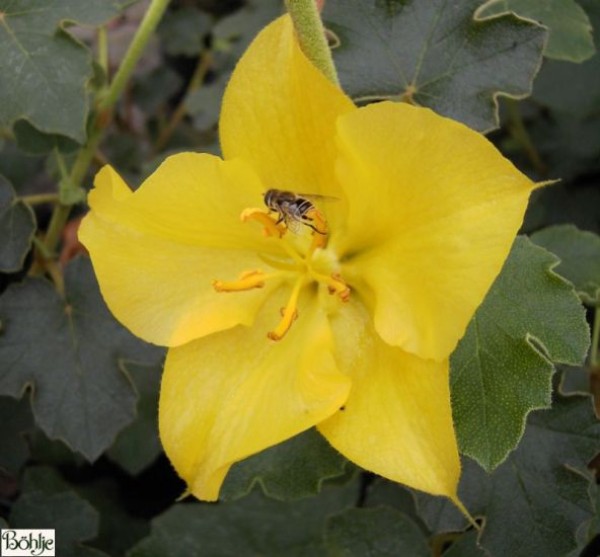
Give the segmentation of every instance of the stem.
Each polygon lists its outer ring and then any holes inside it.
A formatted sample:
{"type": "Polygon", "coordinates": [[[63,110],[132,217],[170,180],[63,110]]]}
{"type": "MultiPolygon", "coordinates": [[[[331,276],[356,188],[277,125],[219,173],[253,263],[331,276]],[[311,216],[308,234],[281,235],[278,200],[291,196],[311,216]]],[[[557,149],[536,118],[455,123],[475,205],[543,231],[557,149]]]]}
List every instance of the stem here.
{"type": "Polygon", "coordinates": [[[508,130],[516,141],[520,144],[536,171],[543,176],[547,174],[547,168],[535,146],[523,122],[517,101],[513,99],[507,98],[506,104],[509,120],[508,130]]]}
{"type": "Polygon", "coordinates": [[[120,96],[132,72],[148,41],[155,30],[159,22],[169,3],[169,0],[152,0],[152,1],[137,31],[113,80],[105,97],[99,102],[99,110],[106,110],[112,108],[120,96]]]}
{"type": "Polygon", "coordinates": [[[98,63],[103,70],[107,80],[108,78],[109,64],[107,31],[106,26],[101,26],[98,30],[98,63]]]}
{"type": "Polygon", "coordinates": [[[47,203],[57,203],[59,200],[59,195],[55,193],[46,193],[44,194],[27,195],[19,197],[19,201],[20,200],[30,205],[37,205],[47,203]]]}
{"type": "Polygon", "coordinates": [[[301,47],[304,53],[311,62],[334,84],[339,86],[339,81],[327,41],[325,31],[315,0],[286,0],[286,7],[292,19],[298,38],[301,47]]]}
{"type": "Polygon", "coordinates": [[[186,114],[186,108],[185,104],[187,99],[190,94],[201,86],[212,62],[212,58],[208,51],[204,51],[200,56],[193,75],[181,100],[174,111],[168,124],[161,131],[154,147],[154,152],[157,153],[161,151],[168,141],[176,128],[186,114]]]}
{"type": "MultiPolygon", "coordinates": [[[[138,60],[168,5],[169,0],[152,0],[150,5],[132,41],[116,74],[105,95],[98,104],[99,115],[93,118],[90,127],[91,131],[86,144],[79,152],[71,171],[67,182],[67,187],[74,189],[80,188],[102,137],[104,129],[108,126],[110,119],[110,112],[123,90],[138,60]]],[[[57,204],[54,209],[44,241],[45,251],[53,253],[60,240],[60,236],[70,214],[71,205],[57,204]]]]}

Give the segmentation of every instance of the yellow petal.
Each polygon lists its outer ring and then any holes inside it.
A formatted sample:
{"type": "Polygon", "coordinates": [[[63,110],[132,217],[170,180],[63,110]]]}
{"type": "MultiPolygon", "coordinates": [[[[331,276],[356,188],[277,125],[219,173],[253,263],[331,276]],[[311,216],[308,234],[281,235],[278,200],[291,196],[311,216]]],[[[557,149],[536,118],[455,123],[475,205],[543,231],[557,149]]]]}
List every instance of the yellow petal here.
{"type": "Polygon", "coordinates": [[[313,300],[302,299],[297,320],[283,340],[277,342],[269,341],[265,335],[279,319],[279,307],[285,304],[289,289],[282,288],[273,296],[251,328],[239,327],[169,350],[160,392],[159,423],[161,439],[166,452],[179,475],[187,482],[189,491],[202,500],[215,500],[227,472],[233,463],[302,432],[329,416],[344,404],[349,390],[349,380],[338,371],[332,353],[332,339],[327,320],[313,300]]]}
{"type": "Polygon", "coordinates": [[[451,413],[449,386],[449,361],[438,362],[424,360],[384,343],[374,331],[363,308],[356,302],[350,302],[332,322],[340,368],[352,379],[352,388],[344,408],[318,426],[321,432],[338,451],[363,468],[387,478],[431,494],[448,496],[455,501],[460,471],[460,464],[451,413]]]}
{"type": "Polygon", "coordinates": [[[269,281],[265,288],[237,294],[217,293],[211,284],[214,279],[233,280],[243,271],[264,268],[265,264],[256,255],[257,250],[263,252],[275,249],[277,241],[264,238],[258,228],[240,221],[240,211],[249,204],[260,202],[261,184],[253,173],[238,161],[224,162],[213,156],[187,153],[170,157],[134,194],[112,168],[106,167],[98,174],[89,199],[91,210],[82,223],[79,237],[90,253],[103,296],[114,315],[135,334],[153,343],[172,346],[242,323],[250,324],[268,292],[277,284],[269,281]]]}
{"type": "Polygon", "coordinates": [[[251,44],[234,71],[224,96],[219,126],[222,150],[226,159],[241,157],[251,164],[267,187],[305,193],[317,193],[336,196],[341,196],[334,177],[335,148],[334,139],[336,118],[341,114],[356,110],[351,100],[332,84],[306,59],[299,46],[289,16],[284,16],[266,27],[251,44]]]}
{"type": "Polygon", "coordinates": [[[342,273],[371,303],[376,329],[385,341],[421,357],[445,360],[464,333],[467,325],[501,268],[522,221],[530,193],[535,185],[498,152],[486,138],[459,123],[439,116],[427,109],[383,101],[339,118],[340,163],[338,169],[348,197],[347,229],[339,249],[349,259],[342,273]]]}

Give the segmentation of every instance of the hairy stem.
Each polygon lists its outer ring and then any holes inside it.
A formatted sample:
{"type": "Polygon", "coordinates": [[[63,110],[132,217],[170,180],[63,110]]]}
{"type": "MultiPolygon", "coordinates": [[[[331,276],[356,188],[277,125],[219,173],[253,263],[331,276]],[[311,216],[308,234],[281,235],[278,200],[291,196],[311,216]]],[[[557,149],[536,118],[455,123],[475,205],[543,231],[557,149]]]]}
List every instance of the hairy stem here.
{"type": "Polygon", "coordinates": [[[325,32],[315,0],[286,0],[286,7],[292,19],[298,38],[301,47],[304,53],[311,62],[333,83],[339,86],[339,82],[336,70],[333,61],[330,48],[327,43],[325,32]]]}

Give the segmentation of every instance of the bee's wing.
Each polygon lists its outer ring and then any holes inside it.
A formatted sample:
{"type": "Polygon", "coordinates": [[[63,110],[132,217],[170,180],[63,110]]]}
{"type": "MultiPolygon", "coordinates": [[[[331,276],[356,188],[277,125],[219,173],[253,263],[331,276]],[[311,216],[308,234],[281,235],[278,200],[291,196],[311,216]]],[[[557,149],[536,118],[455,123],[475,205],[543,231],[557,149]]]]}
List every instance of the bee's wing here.
{"type": "Polygon", "coordinates": [[[332,196],[310,193],[296,193],[297,197],[305,198],[311,200],[330,202],[335,201],[340,201],[340,198],[332,196]]]}
{"type": "Polygon", "coordinates": [[[287,218],[286,223],[288,230],[295,234],[299,234],[304,230],[303,227],[304,225],[302,221],[294,218],[287,218]]]}

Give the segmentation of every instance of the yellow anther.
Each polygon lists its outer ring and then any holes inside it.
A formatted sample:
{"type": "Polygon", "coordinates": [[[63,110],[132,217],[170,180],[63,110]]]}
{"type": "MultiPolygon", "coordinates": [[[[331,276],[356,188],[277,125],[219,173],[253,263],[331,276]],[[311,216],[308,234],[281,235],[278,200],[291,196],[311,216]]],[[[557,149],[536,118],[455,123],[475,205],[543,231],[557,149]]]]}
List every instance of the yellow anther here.
{"type": "Polygon", "coordinates": [[[228,281],[214,280],[212,283],[214,289],[218,292],[234,292],[248,290],[256,288],[262,288],[268,275],[259,270],[255,270],[251,271],[244,271],[236,281],[228,281]]]}
{"type": "Polygon", "coordinates": [[[297,309],[298,299],[305,279],[302,275],[296,282],[293,290],[288,302],[282,312],[282,319],[274,330],[268,333],[267,337],[272,340],[277,341],[281,340],[289,330],[292,324],[298,315],[297,309]]]}
{"type": "Polygon", "coordinates": [[[247,208],[242,211],[240,218],[244,223],[250,220],[254,220],[265,226],[263,231],[266,236],[275,236],[279,238],[283,237],[286,231],[286,227],[276,221],[263,210],[255,208],[247,208]]]}

